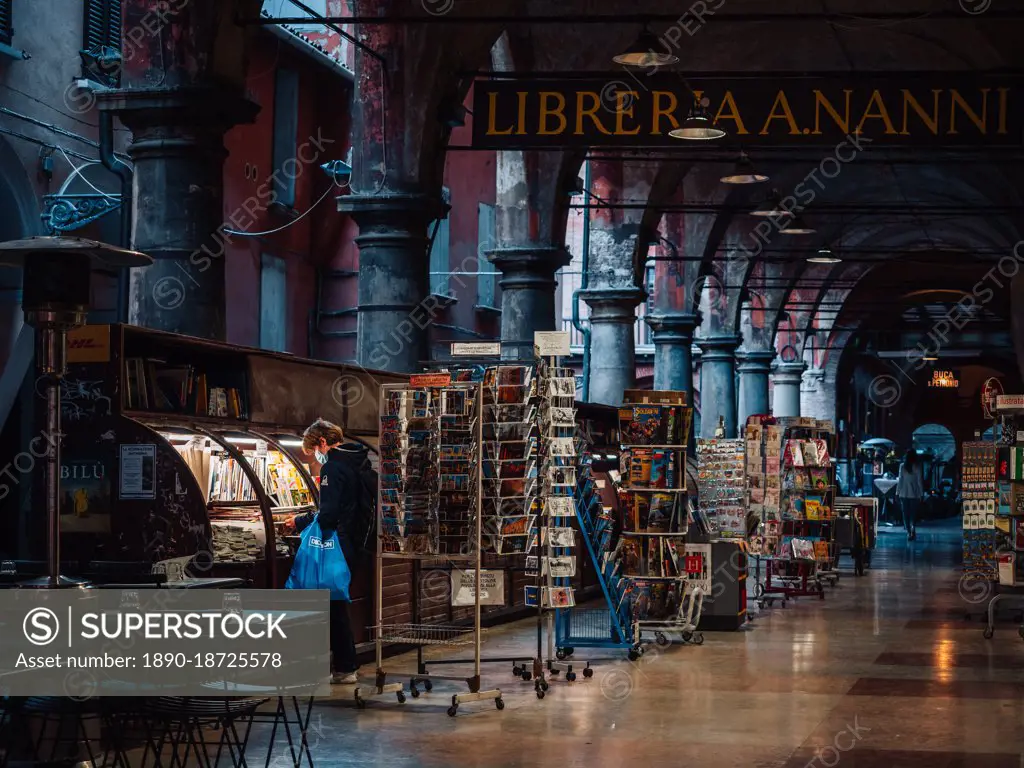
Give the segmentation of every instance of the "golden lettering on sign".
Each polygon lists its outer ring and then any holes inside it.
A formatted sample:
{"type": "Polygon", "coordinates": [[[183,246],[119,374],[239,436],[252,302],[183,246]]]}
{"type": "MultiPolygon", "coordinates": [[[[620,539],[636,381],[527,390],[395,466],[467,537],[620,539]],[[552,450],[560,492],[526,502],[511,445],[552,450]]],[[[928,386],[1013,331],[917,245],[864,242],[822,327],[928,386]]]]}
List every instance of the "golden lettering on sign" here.
{"type": "Polygon", "coordinates": [[[959,388],[959,382],[952,371],[942,371],[936,370],[932,372],[932,377],[928,384],[929,387],[936,388],[955,389],[959,388]]]}
{"type": "MultiPolygon", "coordinates": [[[[825,134],[857,135],[953,137],[963,134],[1007,136],[1013,130],[1009,87],[945,88],[894,88],[885,91],[875,88],[857,93],[854,88],[818,87],[799,88],[789,84],[771,94],[770,108],[763,97],[754,98],[757,109],[751,106],[751,95],[729,89],[712,93],[697,88],[691,93],[698,102],[707,94],[711,96],[710,114],[731,136],[820,137],[825,134]]],[[[526,84],[510,92],[489,91],[486,98],[486,116],[480,116],[487,137],[541,136],[546,137],[587,136],[661,137],[680,126],[691,101],[668,89],[619,89],[603,100],[606,89],[577,88],[563,84],[526,84]]]]}

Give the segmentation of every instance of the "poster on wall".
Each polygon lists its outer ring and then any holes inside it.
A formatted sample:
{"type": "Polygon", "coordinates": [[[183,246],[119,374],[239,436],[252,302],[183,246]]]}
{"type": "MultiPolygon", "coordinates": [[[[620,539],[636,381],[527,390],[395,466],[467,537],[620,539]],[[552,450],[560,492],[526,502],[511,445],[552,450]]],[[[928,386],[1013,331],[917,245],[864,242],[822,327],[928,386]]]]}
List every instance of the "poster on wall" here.
{"type": "Polygon", "coordinates": [[[156,498],[155,478],[156,466],[156,444],[120,445],[119,498],[130,500],[144,500],[156,498]]]}
{"type": "Polygon", "coordinates": [[[61,465],[60,476],[60,529],[62,533],[108,533],[111,528],[111,499],[109,475],[102,461],[94,459],[79,460],[65,458],[61,465]]]}

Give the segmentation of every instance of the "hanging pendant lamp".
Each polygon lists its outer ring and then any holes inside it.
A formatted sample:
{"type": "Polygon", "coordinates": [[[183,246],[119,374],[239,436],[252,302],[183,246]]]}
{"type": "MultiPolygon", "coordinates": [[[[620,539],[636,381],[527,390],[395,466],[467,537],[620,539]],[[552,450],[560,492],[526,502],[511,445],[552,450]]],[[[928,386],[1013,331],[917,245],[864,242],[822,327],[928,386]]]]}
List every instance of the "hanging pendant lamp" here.
{"type": "Polygon", "coordinates": [[[752,162],[745,152],[741,151],[740,156],[733,171],[720,179],[721,183],[740,185],[761,183],[767,181],[769,177],[756,171],[752,162]]]}
{"type": "Polygon", "coordinates": [[[679,62],[679,58],[673,54],[665,51],[666,47],[662,41],[645,26],[636,41],[621,53],[613,57],[613,62],[626,66],[647,68],[671,65],[679,62]]]}
{"type": "Polygon", "coordinates": [[[727,135],[725,131],[715,126],[707,108],[710,103],[709,99],[705,98],[699,102],[695,102],[691,108],[687,117],[680,127],[669,132],[669,136],[685,140],[704,141],[714,140],[722,138],[727,135]]]}

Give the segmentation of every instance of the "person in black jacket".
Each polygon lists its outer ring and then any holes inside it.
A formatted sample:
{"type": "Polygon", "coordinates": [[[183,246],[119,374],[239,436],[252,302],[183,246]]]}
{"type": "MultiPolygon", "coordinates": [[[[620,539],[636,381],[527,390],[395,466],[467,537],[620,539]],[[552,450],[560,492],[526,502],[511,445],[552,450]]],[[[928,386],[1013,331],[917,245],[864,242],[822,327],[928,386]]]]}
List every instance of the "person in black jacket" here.
{"type": "MultiPolygon", "coordinates": [[[[303,434],[303,450],[308,455],[313,455],[320,464],[320,498],[318,523],[325,538],[333,531],[337,531],[342,551],[351,569],[355,564],[356,543],[352,539],[353,523],[356,518],[361,490],[360,468],[367,459],[367,447],[353,443],[345,444],[341,427],[318,418],[303,434]]],[[[355,645],[346,602],[333,600],[330,605],[330,640],[332,659],[332,682],[336,684],[353,684],[357,682],[356,672],[358,668],[355,645]]],[[[313,522],[314,514],[310,512],[294,517],[292,521],[296,532],[300,532],[313,522]]]]}

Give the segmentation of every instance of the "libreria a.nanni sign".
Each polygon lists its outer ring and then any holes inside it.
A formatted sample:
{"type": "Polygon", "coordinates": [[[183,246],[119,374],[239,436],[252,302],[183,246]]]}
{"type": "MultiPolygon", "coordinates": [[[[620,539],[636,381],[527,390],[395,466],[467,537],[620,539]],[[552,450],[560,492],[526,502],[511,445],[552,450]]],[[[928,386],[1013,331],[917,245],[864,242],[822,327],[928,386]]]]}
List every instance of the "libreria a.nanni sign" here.
{"type": "Polygon", "coordinates": [[[693,146],[668,135],[684,121],[696,98],[709,100],[708,112],[715,124],[727,132],[729,143],[773,145],[829,145],[849,137],[864,136],[877,145],[986,147],[1021,145],[1024,132],[1019,78],[1010,75],[914,76],[889,73],[844,80],[838,77],[805,77],[687,80],[664,73],[622,71],[574,80],[517,79],[479,80],[474,87],[473,147],[494,149],[590,146],[693,146]]]}

